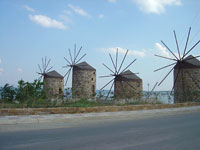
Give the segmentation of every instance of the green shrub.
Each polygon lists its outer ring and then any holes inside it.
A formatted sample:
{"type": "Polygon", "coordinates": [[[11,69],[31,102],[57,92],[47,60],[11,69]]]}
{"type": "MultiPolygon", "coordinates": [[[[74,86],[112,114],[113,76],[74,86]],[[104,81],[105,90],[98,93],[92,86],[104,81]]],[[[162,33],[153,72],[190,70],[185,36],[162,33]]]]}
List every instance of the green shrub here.
{"type": "Polygon", "coordinates": [[[21,79],[18,83],[18,87],[16,97],[17,100],[21,102],[25,102],[26,100],[30,101],[31,100],[33,101],[39,99],[45,99],[46,97],[46,95],[42,87],[43,86],[43,82],[41,82],[38,80],[34,80],[34,82],[33,83],[25,82],[22,80],[21,79]]]}
{"type": "Polygon", "coordinates": [[[6,101],[11,102],[15,99],[16,92],[13,86],[11,86],[7,83],[8,84],[5,84],[3,88],[1,90],[1,98],[6,101]]]}

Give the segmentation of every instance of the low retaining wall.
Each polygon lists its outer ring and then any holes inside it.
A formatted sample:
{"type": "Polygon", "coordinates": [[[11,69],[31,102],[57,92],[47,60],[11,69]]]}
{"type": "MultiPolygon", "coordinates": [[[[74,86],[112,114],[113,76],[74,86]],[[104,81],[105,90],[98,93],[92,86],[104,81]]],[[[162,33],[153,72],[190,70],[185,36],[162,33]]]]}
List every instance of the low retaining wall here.
{"type": "Polygon", "coordinates": [[[196,103],[186,103],[168,104],[156,104],[138,105],[120,106],[109,106],[91,107],[84,107],[86,108],[80,107],[64,107],[46,108],[6,108],[0,109],[0,116],[11,115],[31,115],[50,114],[67,114],[82,113],[101,112],[111,112],[124,111],[143,110],[157,109],[174,108],[183,107],[196,106],[200,106],[200,102],[196,103]]]}

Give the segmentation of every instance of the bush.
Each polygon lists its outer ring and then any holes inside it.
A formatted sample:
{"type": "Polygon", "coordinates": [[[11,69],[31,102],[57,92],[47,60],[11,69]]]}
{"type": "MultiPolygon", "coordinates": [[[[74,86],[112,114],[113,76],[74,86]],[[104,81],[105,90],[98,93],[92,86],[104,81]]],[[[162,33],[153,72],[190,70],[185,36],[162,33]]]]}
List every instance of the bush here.
{"type": "Polygon", "coordinates": [[[27,100],[33,100],[42,99],[46,99],[46,95],[42,87],[43,86],[43,82],[41,82],[38,80],[34,80],[34,82],[33,83],[25,82],[22,80],[21,79],[18,83],[18,87],[16,97],[17,100],[21,102],[25,102],[27,100]]]}
{"type": "Polygon", "coordinates": [[[15,89],[12,85],[11,87],[8,83],[6,84],[5,84],[3,88],[1,90],[1,97],[4,101],[5,100],[9,102],[11,102],[15,99],[16,93],[15,89]]]}
{"type": "Polygon", "coordinates": [[[4,86],[1,90],[1,99],[6,102],[13,102],[15,100],[19,101],[20,103],[24,103],[26,101],[33,101],[42,100],[40,99],[46,100],[46,94],[43,89],[43,82],[41,82],[38,80],[34,80],[34,82],[32,83],[22,81],[24,80],[19,80],[21,81],[18,81],[18,86],[17,88],[13,88],[15,87],[9,85],[8,83],[4,85],[4,86]]]}

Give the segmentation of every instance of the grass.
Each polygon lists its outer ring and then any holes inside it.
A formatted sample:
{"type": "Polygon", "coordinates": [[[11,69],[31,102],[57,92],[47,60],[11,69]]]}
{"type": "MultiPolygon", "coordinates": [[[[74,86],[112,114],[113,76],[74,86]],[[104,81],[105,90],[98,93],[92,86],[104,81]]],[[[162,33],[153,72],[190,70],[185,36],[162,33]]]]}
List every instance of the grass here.
{"type": "Polygon", "coordinates": [[[105,104],[99,104],[98,102],[94,101],[89,101],[86,99],[81,99],[77,101],[73,102],[74,101],[64,101],[60,103],[52,102],[41,99],[37,100],[35,100],[33,101],[29,100],[25,102],[21,103],[9,102],[3,101],[5,100],[0,100],[0,108],[43,108],[60,107],[90,107],[101,106],[105,106],[105,104]]]}
{"type": "Polygon", "coordinates": [[[0,100],[0,108],[44,108],[61,107],[89,107],[106,106],[121,106],[132,105],[147,104],[146,102],[142,101],[136,101],[123,104],[105,103],[101,103],[97,101],[90,101],[86,99],[81,99],[77,101],[61,101],[60,103],[56,103],[56,101],[53,102],[47,101],[44,99],[39,99],[37,100],[28,100],[22,103],[10,102],[8,102],[4,100],[0,100]]]}

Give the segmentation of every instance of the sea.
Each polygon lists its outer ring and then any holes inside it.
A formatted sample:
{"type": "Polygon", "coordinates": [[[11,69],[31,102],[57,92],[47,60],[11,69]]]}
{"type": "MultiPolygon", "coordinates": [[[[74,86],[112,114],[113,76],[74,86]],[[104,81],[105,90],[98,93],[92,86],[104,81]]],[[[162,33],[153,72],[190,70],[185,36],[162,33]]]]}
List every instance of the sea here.
{"type": "MultiPolygon", "coordinates": [[[[152,98],[156,98],[158,102],[165,104],[174,104],[174,97],[171,93],[171,91],[155,91],[151,93],[147,91],[143,91],[143,98],[145,99],[149,97],[152,98]]],[[[102,99],[106,99],[106,98],[108,94],[109,90],[105,90],[101,91],[100,90],[96,90],[96,97],[100,97],[101,94],[102,98],[102,99]]],[[[67,89],[65,93],[68,93],[68,97],[66,94],[65,97],[71,98],[72,94],[71,89],[67,89]]],[[[108,100],[112,100],[112,99],[114,96],[114,91],[111,91],[107,99],[108,100]]]]}
{"type": "MultiPolygon", "coordinates": [[[[175,96],[171,95],[171,91],[155,91],[151,93],[150,93],[147,91],[143,91],[143,98],[145,99],[149,97],[152,98],[156,98],[158,102],[165,104],[173,104],[174,102],[174,97],[175,96]]],[[[101,94],[101,99],[106,99],[106,98],[108,94],[109,90],[105,90],[101,91],[100,90],[96,90],[96,96],[99,97],[100,97],[101,94]]],[[[70,98],[72,97],[72,93],[70,88],[66,89],[65,90],[65,98],[70,98]]],[[[108,100],[112,100],[114,95],[114,91],[111,91],[107,99],[108,100]]],[[[0,89],[0,100],[1,98],[1,87],[0,89]]]]}

